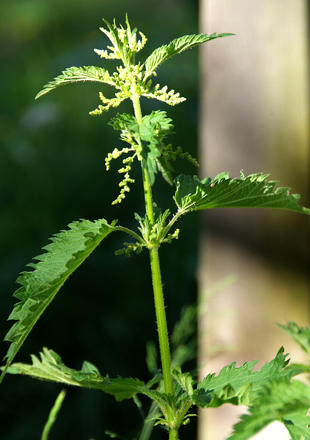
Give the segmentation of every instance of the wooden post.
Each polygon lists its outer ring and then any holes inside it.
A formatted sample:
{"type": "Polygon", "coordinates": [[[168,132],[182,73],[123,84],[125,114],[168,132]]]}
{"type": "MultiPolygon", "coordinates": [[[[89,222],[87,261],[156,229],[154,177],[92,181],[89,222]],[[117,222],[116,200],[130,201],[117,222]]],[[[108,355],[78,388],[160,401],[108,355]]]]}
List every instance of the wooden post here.
{"type": "MultiPolygon", "coordinates": [[[[281,186],[292,187],[292,192],[301,194],[300,203],[309,207],[309,108],[307,34],[307,9],[305,0],[200,0],[200,32],[209,33],[233,32],[235,36],[212,41],[202,46],[200,54],[201,66],[200,151],[201,177],[213,176],[227,170],[232,177],[239,177],[241,169],[245,175],[257,172],[270,173],[270,180],[279,180],[281,186]]],[[[309,325],[309,256],[308,217],[283,211],[225,209],[206,212],[203,217],[203,228],[201,240],[199,278],[201,311],[199,318],[199,352],[200,378],[211,372],[216,372],[235,360],[240,367],[245,361],[259,359],[258,368],[274,357],[282,344],[295,362],[302,360],[301,350],[274,324],[295,321],[299,325],[309,325]]],[[[220,440],[228,438],[241,409],[226,405],[219,409],[202,411],[199,420],[199,440],[220,440]]],[[[284,428],[275,433],[276,425],[259,434],[259,439],[275,438],[279,440],[289,438],[284,428]]]]}

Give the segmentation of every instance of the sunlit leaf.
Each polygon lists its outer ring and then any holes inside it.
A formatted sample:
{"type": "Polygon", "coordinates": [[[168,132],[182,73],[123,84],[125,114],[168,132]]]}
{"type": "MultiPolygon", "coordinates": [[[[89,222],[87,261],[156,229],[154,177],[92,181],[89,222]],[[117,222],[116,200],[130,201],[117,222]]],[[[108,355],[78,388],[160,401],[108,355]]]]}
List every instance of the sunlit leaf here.
{"type": "Polygon", "coordinates": [[[42,90],[36,95],[35,99],[36,99],[60,86],[72,83],[88,81],[104,83],[111,85],[115,84],[111,78],[108,71],[102,68],[92,66],[76,67],[73,66],[64,70],[61,75],[57,76],[53,80],[46,84],[42,90]]]}
{"type": "Polygon", "coordinates": [[[187,212],[204,209],[219,208],[273,208],[289,210],[310,215],[310,209],[298,205],[299,195],[289,193],[289,188],[285,187],[275,188],[277,181],[268,181],[268,176],[261,173],[249,175],[248,177],[241,176],[240,178],[229,178],[228,173],[220,173],[212,182],[211,178],[207,178],[201,181],[195,176],[180,175],[175,181],[176,185],[176,191],[174,199],[180,211],[187,212]]]}
{"type": "Polygon", "coordinates": [[[242,416],[240,421],[234,427],[234,431],[228,440],[246,440],[273,421],[282,421],[292,436],[293,440],[310,439],[310,431],[308,427],[310,421],[310,417],[305,415],[310,406],[310,387],[296,380],[290,382],[289,379],[281,378],[267,382],[249,410],[249,413],[242,416]]]}
{"type": "Polygon", "coordinates": [[[289,334],[301,347],[307,354],[310,359],[310,330],[308,327],[304,328],[302,327],[298,327],[294,322],[290,322],[286,325],[284,325],[278,324],[280,328],[281,328],[289,334]]]}
{"type": "Polygon", "coordinates": [[[278,352],[275,358],[271,361],[264,364],[260,371],[253,371],[254,366],[256,365],[257,361],[248,362],[244,363],[241,367],[237,367],[235,362],[223,368],[218,375],[210,374],[203,379],[198,385],[193,398],[198,406],[205,407],[216,407],[226,403],[231,403],[235,405],[249,405],[261,390],[266,381],[279,377],[292,378],[293,372],[285,369],[288,362],[286,359],[287,355],[282,354],[284,351],[283,346],[278,352]]]}
{"type": "MultiPolygon", "coordinates": [[[[52,242],[43,248],[46,252],[34,258],[39,262],[29,264],[34,270],[22,273],[17,281],[21,286],[13,295],[21,301],[16,303],[13,310],[8,319],[17,321],[11,328],[4,339],[11,343],[5,358],[7,358],[7,366],[10,365],[21,346],[36,323],[44,311],[51,302],[61,287],[72,273],[90,254],[108,234],[115,230],[114,224],[110,225],[103,219],[94,222],[83,220],[71,223],[68,230],[62,231],[51,238],[52,242]]],[[[0,383],[3,379],[5,369],[0,378],[0,383]]]]}
{"type": "Polygon", "coordinates": [[[131,398],[138,393],[149,394],[149,388],[161,379],[160,374],[146,384],[138,379],[117,377],[113,379],[108,376],[102,376],[97,368],[88,362],[84,362],[81,370],[75,370],[67,367],[62,361],[61,357],[53,351],[43,347],[43,351],[40,354],[40,359],[32,354],[32,364],[14,363],[7,371],[12,374],[24,374],[38,379],[51,381],[71,385],[101,390],[112,395],[119,401],[131,398]]]}
{"type": "Polygon", "coordinates": [[[204,34],[199,34],[187,35],[177,38],[172,41],[167,45],[164,45],[154,50],[150,56],[146,59],[145,64],[147,76],[150,76],[159,66],[162,63],[173,56],[186,50],[194,47],[198,45],[217,38],[234,35],[235,34],[226,33],[218,34],[214,33],[210,35],[204,34]]]}

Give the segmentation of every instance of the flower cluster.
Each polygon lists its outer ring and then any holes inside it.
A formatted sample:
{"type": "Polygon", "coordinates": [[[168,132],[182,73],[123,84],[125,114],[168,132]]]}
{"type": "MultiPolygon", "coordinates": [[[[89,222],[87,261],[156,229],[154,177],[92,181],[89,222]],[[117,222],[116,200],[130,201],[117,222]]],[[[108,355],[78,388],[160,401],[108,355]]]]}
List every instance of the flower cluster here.
{"type": "Polygon", "coordinates": [[[95,51],[101,58],[110,59],[121,59],[126,67],[134,58],[135,54],[141,50],[146,45],[147,39],[143,33],[139,32],[141,40],[137,40],[137,30],[135,29],[132,31],[129,24],[127,15],[126,17],[126,22],[127,28],[125,29],[120,25],[119,29],[114,21],[112,26],[111,24],[105,20],[103,20],[107,26],[109,30],[102,28],[99,29],[108,37],[111,42],[113,46],[108,46],[107,49],[109,50],[101,50],[95,49],[95,51]]]}
{"type": "MultiPolygon", "coordinates": [[[[115,72],[110,76],[107,74],[103,81],[119,90],[112,99],[106,98],[101,92],[99,96],[103,105],[99,105],[98,108],[90,113],[92,115],[98,115],[112,107],[117,107],[120,103],[126,99],[131,99],[135,96],[143,96],[161,101],[173,106],[186,100],[173,90],[168,91],[168,86],[161,87],[158,83],[152,90],[151,87],[153,82],[149,79],[150,75],[144,64],[139,63],[135,65],[135,54],[141,50],[145,45],[147,41],[146,37],[140,31],[141,40],[137,40],[137,29],[131,30],[127,16],[126,19],[127,29],[124,29],[121,25],[118,28],[114,22],[112,26],[105,19],[104,21],[109,29],[99,28],[111,41],[112,45],[107,47],[108,50],[103,50],[95,49],[95,51],[101,58],[110,59],[120,59],[123,65],[117,67],[115,72]]],[[[157,75],[154,70],[151,75],[157,75]]]]}
{"type": "Polygon", "coordinates": [[[136,181],[130,177],[129,173],[131,170],[131,165],[133,162],[136,155],[137,157],[137,152],[134,147],[129,148],[123,148],[122,150],[114,149],[112,153],[108,153],[107,158],[106,156],[105,163],[107,172],[110,168],[111,160],[119,158],[123,153],[127,154],[130,152],[134,152],[134,154],[125,158],[122,162],[124,166],[117,171],[121,174],[125,174],[123,180],[119,183],[119,187],[122,187],[119,195],[112,203],[112,205],[119,203],[125,198],[125,193],[130,191],[128,184],[136,181]]]}
{"type": "Polygon", "coordinates": [[[214,34],[210,36],[204,34],[180,37],[156,49],[142,62],[135,62],[136,53],[143,49],[147,41],[146,35],[131,28],[126,15],[126,26],[116,26],[115,20],[111,25],[108,21],[103,20],[106,26],[100,29],[108,38],[111,43],[105,50],[95,49],[95,51],[101,58],[121,61],[112,74],[105,68],[90,66],[68,68],[46,85],[37,97],[41,96],[61,85],[77,82],[91,81],[106,84],[116,89],[113,97],[108,97],[99,91],[99,98],[101,102],[96,109],[90,112],[91,115],[99,115],[112,108],[117,108],[125,99],[130,99],[133,104],[135,115],[119,114],[111,121],[114,129],[121,131],[120,138],[130,146],[120,151],[116,150],[108,154],[106,161],[106,168],[109,169],[112,158],[116,158],[125,153],[132,152],[132,155],[123,160],[123,166],[119,169],[119,173],[123,174],[123,179],[120,183],[121,191],[114,203],[119,203],[129,190],[129,184],[134,182],[129,175],[133,161],[136,157],[146,171],[150,187],[154,184],[156,175],[159,171],[169,184],[173,185],[172,167],[170,161],[178,157],[185,158],[194,165],[198,166],[197,161],[179,147],[174,151],[170,145],[166,146],[164,142],[165,137],[172,132],[173,125],[165,112],[157,111],[143,117],[140,106],[140,97],[144,97],[158,100],[172,106],[179,104],[185,100],[179,93],[157,84],[153,87],[151,78],[157,76],[157,69],[164,61],[181,52],[205,41],[218,37],[214,34]]]}

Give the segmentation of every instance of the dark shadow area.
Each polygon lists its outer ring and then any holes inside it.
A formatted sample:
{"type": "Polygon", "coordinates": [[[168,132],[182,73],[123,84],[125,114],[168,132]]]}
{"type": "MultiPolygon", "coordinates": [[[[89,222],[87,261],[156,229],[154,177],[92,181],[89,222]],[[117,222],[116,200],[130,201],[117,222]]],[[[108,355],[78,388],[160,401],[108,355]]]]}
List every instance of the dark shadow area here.
{"type": "MultiPolygon", "coordinates": [[[[98,28],[103,25],[101,18],[123,24],[127,11],[131,24],[147,36],[148,42],[140,57],[145,58],[158,46],[184,34],[197,33],[197,2],[188,0],[168,1],[80,1],[51,2],[39,0],[3,0],[0,7],[0,66],[0,168],[1,190],[0,238],[1,296],[0,306],[1,340],[13,323],[6,321],[16,300],[12,298],[16,278],[49,241],[49,237],[63,229],[73,220],[106,218],[108,222],[118,218],[121,225],[136,229],[138,225],[133,218],[133,211],[142,215],[144,210],[140,171],[137,166],[132,173],[137,182],[121,205],[111,206],[119,191],[120,175],[116,172],[121,163],[114,161],[109,172],[105,171],[104,160],[108,152],[122,145],[118,134],[106,123],[118,112],[132,112],[127,103],[101,116],[88,116],[99,104],[98,93],[100,89],[109,96],[110,91],[95,84],[78,84],[59,89],[34,102],[34,97],[41,88],[67,67],[89,65],[105,67],[106,60],[102,60],[93,52],[94,48],[105,49],[108,41],[98,28]]],[[[127,239],[122,234],[111,234],[66,283],[35,327],[15,360],[30,363],[30,354],[37,354],[45,346],[57,352],[68,367],[80,369],[83,361],[87,360],[97,366],[102,374],[130,376],[146,381],[150,378],[145,362],[147,340],[157,340],[148,255],[146,251],[130,258],[113,255],[127,239]]],[[[67,396],[57,421],[51,432],[50,439],[103,440],[105,430],[115,431],[127,439],[135,438],[142,421],[140,414],[132,401],[115,402],[114,398],[99,392],[71,387],[67,389],[67,396]]],[[[32,379],[7,375],[1,387],[0,416],[1,440],[38,440],[49,412],[62,386],[36,381],[32,379]]],[[[197,112],[198,50],[193,50],[173,59],[159,69],[158,82],[173,88],[187,98],[187,102],[172,108],[145,99],[142,110],[145,114],[154,109],[164,109],[173,120],[176,133],[170,141],[197,157],[197,112]]],[[[163,279],[170,330],[179,317],[182,306],[196,301],[197,217],[190,216],[180,220],[181,235],[173,247],[163,246],[161,250],[163,279]]],[[[175,210],[172,201],[173,190],[158,176],[153,197],[161,208],[175,210]]],[[[178,173],[195,173],[195,169],[185,161],[178,160],[174,165],[178,173]]],[[[184,437],[195,438],[195,419],[184,430],[184,437]]],[[[153,439],[166,438],[166,433],[158,427],[153,439]]],[[[0,347],[1,359],[5,354],[9,343],[1,342],[0,347]]],[[[146,409],[150,403],[143,400],[146,409]]]]}

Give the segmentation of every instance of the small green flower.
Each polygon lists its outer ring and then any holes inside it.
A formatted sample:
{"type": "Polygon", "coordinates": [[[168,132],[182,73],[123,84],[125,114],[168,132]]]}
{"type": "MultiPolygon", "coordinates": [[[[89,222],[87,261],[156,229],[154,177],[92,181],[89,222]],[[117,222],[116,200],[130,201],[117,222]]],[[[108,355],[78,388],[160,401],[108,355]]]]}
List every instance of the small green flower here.
{"type": "Polygon", "coordinates": [[[109,98],[99,91],[99,98],[101,102],[96,109],[90,112],[91,115],[100,115],[111,108],[115,108],[128,98],[132,101],[136,116],[118,114],[111,122],[114,128],[121,131],[121,139],[131,146],[120,151],[116,150],[108,154],[105,164],[108,171],[111,160],[117,158],[122,154],[132,152],[131,156],[122,161],[125,166],[120,168],[118,172],[126,174],[120,184],[121,191],[118,197],[113,203],[118,203],[125,198],[125,193],[129,191],[128,184],[133,182],[129,175],[134,158],[138,159],[146,170],[150,185],[154,184],[156,172],[160,171],[166,181],[172,186],[173,182],[172,174],[173,169],[169,162],[177,157],[185,158],[197,166],[198,162],[187,153],[183,153],[179,146],[175,151],[170,145],[166,146],[163,141],[166,136],[171,133],[172,126],[171,121],[164,112],[158,111],[144,117],[142,116],[140,106],[140,97],[144,97],[157,100],[173,106],[186,100],[173,90],[169,90],[167,85],[162,87],[159,83],[152,87],[152,77],[157,75],[156,71],[162,63],[173,56],[197,45],[216,38],[225,36],[230,34],[194,35],[186,35],[175,40],[154,50],[144,62],[135,63],[135,55],[145,47],[147,39],[143,33],[131,28],[126,14],[126,27],[116,25],[115,19],[111,25],[107,20],[103,19],[105,26],[100,28],[111,43],[106,49],[94,49],[100,58],[108,60],[121,60],[120,64],[112,74],[105,68],[90,66],[68,68],[59,76],[45,86],[42,91],[37,94],[36,99],[61,85],[75,82],[90,81],[104,83],[116,89],[113,97],[109,98]]]}

